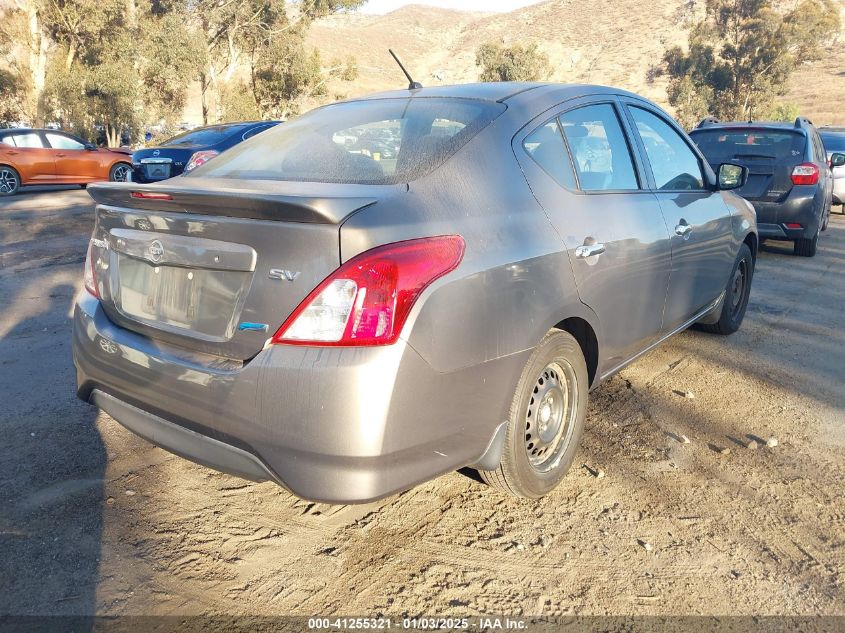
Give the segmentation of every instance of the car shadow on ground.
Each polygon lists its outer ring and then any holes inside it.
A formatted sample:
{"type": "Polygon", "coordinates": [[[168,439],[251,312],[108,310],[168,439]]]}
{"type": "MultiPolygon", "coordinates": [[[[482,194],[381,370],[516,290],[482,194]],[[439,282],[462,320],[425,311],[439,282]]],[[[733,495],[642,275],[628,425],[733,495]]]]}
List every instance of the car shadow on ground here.
{"type": "MultiPolygon", "coordinates": [[[[0,615],[91,615],[97,611],[96,597],[103,526],[104,481],[107,459],[106,449],[96,426],[97,410],[75,399],[73,367],[70,356],[68,307],[76,290],[69,284],[46,285],[42,311],[30,314],[8,327],[10,312],[22,295],[38,292],[37,284],[24,286],[0,311],[0,323],[6,322],[5,333],[0,340],[0,400],[5,404],[0,412],[0,433],[4,436],[0,453],[0,585],[0,615]]],[[[73,630],[88,630],[86,622],[76,621],[73,630]]],[[[0,280],[0,287],[9,283],[9,277],[0,280]]]]}

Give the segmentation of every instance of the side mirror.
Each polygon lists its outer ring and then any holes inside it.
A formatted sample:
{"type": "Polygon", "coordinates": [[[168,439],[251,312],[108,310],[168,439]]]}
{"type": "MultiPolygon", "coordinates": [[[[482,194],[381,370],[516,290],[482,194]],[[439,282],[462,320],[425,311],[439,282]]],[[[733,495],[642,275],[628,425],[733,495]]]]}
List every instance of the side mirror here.
{"type": "Polygon", "coordinates": [[[729,163],[724,163],[719,166],[718,175],[718,186],[719,190],[732,190],[740,188],[746,184],[749,172],[747,168],[742,166],[729,163]]]}
{"type": "Polygon", "coordinates": [[[830,164],[831,168],[839,167],[845,165],[845,154],[841,153],[832,153],[830,160],[830,164]]]}
{"type": "Polygon", "coordinates": [[[86,150],[91,151],[95,151],[97,150],[97,146],[91,143],[86,143],[84,147],[85,147],[86,150]]]}

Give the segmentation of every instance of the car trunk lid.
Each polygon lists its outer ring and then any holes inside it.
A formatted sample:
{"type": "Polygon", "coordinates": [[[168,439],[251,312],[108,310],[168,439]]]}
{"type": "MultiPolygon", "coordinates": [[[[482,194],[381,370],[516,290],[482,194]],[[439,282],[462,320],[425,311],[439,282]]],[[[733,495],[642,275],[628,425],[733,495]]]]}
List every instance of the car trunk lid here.
{"type": "Polygon", "coordinates": [[[154,339],[196,351],[244,361],[259,352],[278,327],[315,286],[339,266],[339,224],[353,212],[377,202],[392,187],[276,182],[206,180],[199,178],[183,178],[156,185],[109,183],[93,185],[88,189],[97,203],[92,249],[104,310],[116,324],[154,339]]]}

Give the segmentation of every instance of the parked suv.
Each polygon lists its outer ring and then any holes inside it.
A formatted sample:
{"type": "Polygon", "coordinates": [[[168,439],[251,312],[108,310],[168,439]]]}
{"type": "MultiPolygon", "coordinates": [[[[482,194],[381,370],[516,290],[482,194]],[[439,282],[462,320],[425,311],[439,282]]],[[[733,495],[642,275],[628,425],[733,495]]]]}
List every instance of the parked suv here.
{"type": "Polygon", "coordinates": [[[820,128],[819,132],[832,169],[833,177],[833,204],[841,205],[845,205],[845,164],[833,166],[833,154],[837,153],[841,154],[845,154],[845,128],[841,127],[825,127],[820,128]]]}
{"type": "MultiPolygon", "coordinates": [[[[795,255],[810,257],[815,255],[820,232],[827,228],[832,203],[833,179],[825,150],[818,132],[809,120],[798,117],[793,124],[768,122],[719,122],[712,118],[705,118],[690,135],[713,167],[726,161],[745,166],[749,171],[748,181],[737,192],[751,202],[756,210],[760,239],[793,240],[795,255]]],[[[834,154],[831,165],[845,165],[845,154],[834,154]]]]}
{"type": "Polygon", "coordinates": [[[528,498],[545,495],[558,483],[574,459],[584,424],[589,391],[650,348],[695,323],[711,333],[730,334],[739,328],[746,311],[758,242],[751,205],[726,189],[743,186],[746,168],[720,165],[718,179],[690,139],[662,109],[633,94],[609,88],[528,83],[493,83],[397,91],[323,107],[255,137],[180,178],[156,184],[99,185],[88,189],[98,206],[85,269],[85,290],[78,295],[74,311],[73,350],[80,396],[141,436],[182,456],[247,478],[275,481],[303,498],[342,503],[376,499],[470,464],[494,487],[528,498]],[[364,129],[374,136],[396,138],[396,158],[362,153],[345,140],[364,129]]]}

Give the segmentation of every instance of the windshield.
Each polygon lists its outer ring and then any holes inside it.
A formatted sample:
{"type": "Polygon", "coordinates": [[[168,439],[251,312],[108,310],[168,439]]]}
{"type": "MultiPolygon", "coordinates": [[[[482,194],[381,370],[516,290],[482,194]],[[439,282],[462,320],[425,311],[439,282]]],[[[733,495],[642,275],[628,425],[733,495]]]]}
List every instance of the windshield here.
{"type": "Polygon", "coordinates": [[[502,104],[471,99],[418,97],[395,99],[381,99],[340,103],[317,109],[241,144],[190,173],[188,177],[200,177],[372,184],[392,184],[412,181],[428,173],[443,162],[506,109],[502,104]]]}
{"type": "Polygon", "coordinates": [[[188,131],[178,135],[162,143],[162,147],[196,146],[201,145],[205,146],[214,145],[222,141],[232,135],[244,130],[249,126],[241,125],[227,125],[225,126],[212,126],[188,131]]]}
{"type": "Polygon", "coordinates": [[[759,129],[723,129],[694,130],[690,135],[710,163],[728,162],[734,159],[751,158],[763,158],[800,163],[805,155],[806,138],[801,134],[788,131],[759,129]]]}
{"type": "Polygon", "coordinates": [[[826,152],[830,152],[845,153],[845,132],[823,132],[820,134],[826,152]]]}

